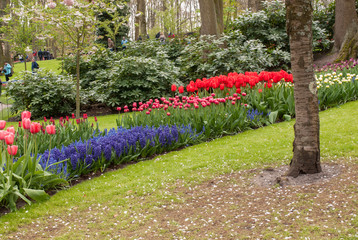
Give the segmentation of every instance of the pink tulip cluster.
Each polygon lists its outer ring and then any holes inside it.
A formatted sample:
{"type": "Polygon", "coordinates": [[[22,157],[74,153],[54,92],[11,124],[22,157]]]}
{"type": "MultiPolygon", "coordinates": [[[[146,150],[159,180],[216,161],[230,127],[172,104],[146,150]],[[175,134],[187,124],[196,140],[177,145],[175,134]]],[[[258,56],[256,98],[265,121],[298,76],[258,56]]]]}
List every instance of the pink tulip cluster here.
{"type": "MultiPolygon", "coordinates": [[[[224,98],[216,98],[214,93],[209,96],[210,97],[205,97],[201,98],[197,96],[193,96],[189,97],[184,96],[180,98],[179,96],[171,97],[167,99],[163,97],[159,99],[151,99],[145,103],[141,102],[137,103],[135,101],[132,105],[132,111],[138,111],[140,112],[145,111],[149,115],[153,109],[162,109],[166,111],[171,108],[174,109],[182,109],[187,110],[192,108],[197,109],[200,107],[204,108],[212,104],[219,105],[220,103],[224,103],[230,101],[231,105],[235,105],[237,101],[242,98],[235,93],[233,96],[229,96],[224,98]]],[[[129,111],[128,105],[124,107],[126,113],[126,109],[129,111]]],[[[246,96],[246,93],[242,93],[242,96],[246,96]]],[[[167,115],[170,116],[170,112],[167,112],[167,115]]],[[[121,110],[118,107],[117,110],[121,110]]]]}
{"type": "Polygon", "coordinates": [[[2,120],[0,120],[0,140],[6,143],[7,146],[7,150],[10,155],[16,155],[18,150],[18,146],[17,145],[13,145],[15,138],[15,131],[14,127],[8,127],[6,131],[2,129],[4,129],[6,125],[6,121],[2,120]]]}

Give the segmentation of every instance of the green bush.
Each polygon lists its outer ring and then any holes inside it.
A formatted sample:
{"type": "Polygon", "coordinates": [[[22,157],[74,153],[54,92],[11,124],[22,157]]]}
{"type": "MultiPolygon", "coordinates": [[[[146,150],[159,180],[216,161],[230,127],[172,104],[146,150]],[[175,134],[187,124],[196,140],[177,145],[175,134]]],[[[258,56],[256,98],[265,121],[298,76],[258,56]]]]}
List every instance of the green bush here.
{"type": "Polygon", "coordinates": [[[9,95],[14,101],[11,108],[12,112],[19,112],[25,110],[31,111],[34,118],[45,116],[58,116],[70,113],[75,108],[75,84],[71,77],[69,76],[56,75],[55,73],[44,70],[40,70],[36,73],[26,72],[21,79],[13,79],[16,80],[8,83],[8,91],[9,95]]]}
{"type": "Polygon", "coordinates": [[[96,81],[91,82],[91,86],[96,93],[97,100],[106,104],[112,107],[123,105],[136,101],[144,101],[153,98],[170,94],[170,84],[179,82],[177,81],[179,72],[178,68],[174,66],[174,63],[163,57],[152,58],[131,56],[129,57],[125,57],[117,61],[113,62],[110,71],[103,71],[103,74],[97,76],[96,81]]]}

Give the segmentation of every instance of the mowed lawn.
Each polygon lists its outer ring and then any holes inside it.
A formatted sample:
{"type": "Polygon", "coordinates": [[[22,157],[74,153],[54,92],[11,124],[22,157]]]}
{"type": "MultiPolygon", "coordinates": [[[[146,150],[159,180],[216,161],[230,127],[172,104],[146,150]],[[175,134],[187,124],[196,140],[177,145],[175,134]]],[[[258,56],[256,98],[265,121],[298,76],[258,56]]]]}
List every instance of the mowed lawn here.
{"type": "MultiPolygon", "coordinates": [[[[336,185],[333,179],[328,195],[321,195],[325,188],[320,185],[306,189],[302,187],[282,189],[276,186],[268,189],[255,189],[249,183],[255,172],[249,169],[287,165],[292,157],[293,128],[294,120],[214,140],[162,155],[105,173],[101,176],[83,182],[68,189],[60,191],[44,203],[37,203],[0,217],[0,239],[124,239],[207,239],[214,238],[233,239],[249,239],[253,237],[263,239],[282,239],[286,237],[296,239],[354,239],[358,227],[357,208],[358,190],[357,173],[351,173],[352,178],[342,176],[336,185]],[[241,190],[226,200],[225,195],[203,195],[196,198],[196,194],[207,188],[214,189],[222,183],[221,176],[235,176],[231,179],[227,177],[231,187],[220,186],[227,191],[241,190]],[[225,214],[212,209],[219,201],[223,201],[222,205],[228,206],[225,214]],[[250,215],[264,205],[263,213],[254,216],[250,215]],[[189,211],[189,205],[203,203],[189,211]],[[247,183],[240,182],[241,175],[247,179],[247,183]],[[347,180],[351,181],[341,186],[337,184],[347,180]],[[240,205],[242,209],[246,214],[239,214],[240,205]],[[285,202],[293,196],[295,201],[285,202]],[[253,202],[244,200],[251,196],[253,202]],[[283,201],[284,206],[276,204],[283,201]],[[256,197],[257,192],[262,193],[256,197]]],[[[321,158],[323,163],[341,164],[355,172],[358,160],[358,100],[320,113],[321,135],[321,158]]],[[[99,123],[106,121],[99,116],[99,123]]]]}

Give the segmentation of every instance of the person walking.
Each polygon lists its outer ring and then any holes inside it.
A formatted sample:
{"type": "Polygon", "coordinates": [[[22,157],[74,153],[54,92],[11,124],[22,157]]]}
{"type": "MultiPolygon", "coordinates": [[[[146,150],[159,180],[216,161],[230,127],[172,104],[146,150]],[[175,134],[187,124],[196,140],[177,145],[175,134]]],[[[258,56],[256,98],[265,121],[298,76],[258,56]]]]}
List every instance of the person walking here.
{"type": "Polygon", "coordinates": [[[40,61],[42,61],[43,55],[43,53],[41,49],[38,51],[38,56],[40,61]]]}
{"type": "Polygon", "coordinates": [[[6,62],[4,65],[4,66],[1,70],[3,71],[1,72],[5,74],[6,81],[9,81],[9,78],[12,77],[12,68],[10,64],[6,62]]]}
{"type": "Polygon", "coordinates": [[[122,50],[125,50],[126,49],[126,45],[128,42],[128,41],[124,36],[122,40],[121,39],[122,50]]]}
{"type": "Polygon", "coordinates": [[[114,51],[114,43],[112,39],[110,38],[108,38],[108,48],[110,51],[114,51]]]}
{"type": "Polygon", "coordinates": [[[34,57],[32,60],[32,63],[31,68],[33,73],[37,72],[38,68],[39,70],[39,65],[36,61],[34,57]]]}

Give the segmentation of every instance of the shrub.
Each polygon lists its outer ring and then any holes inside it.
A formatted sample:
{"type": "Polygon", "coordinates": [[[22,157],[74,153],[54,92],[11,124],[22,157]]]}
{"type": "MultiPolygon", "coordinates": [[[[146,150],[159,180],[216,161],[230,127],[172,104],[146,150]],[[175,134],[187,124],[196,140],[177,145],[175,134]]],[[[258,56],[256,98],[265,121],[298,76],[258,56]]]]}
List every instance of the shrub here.
{"type": "Polygon", "coordinates": [[[45,70],[41,70],[34,74],[30,72],[25,72],[22,78],[22,80],[16,79],[8,84],[8,92],[10,97],[13,98],[14,102],[11,108],[12,112],[17,112],[25,110],[25,109],[31,111],[34,118],[45,116],[58,116],[67,114],[73,110],[75,106],[75,84],[70,76],[55,75],[57,74],[45,70]]]}

